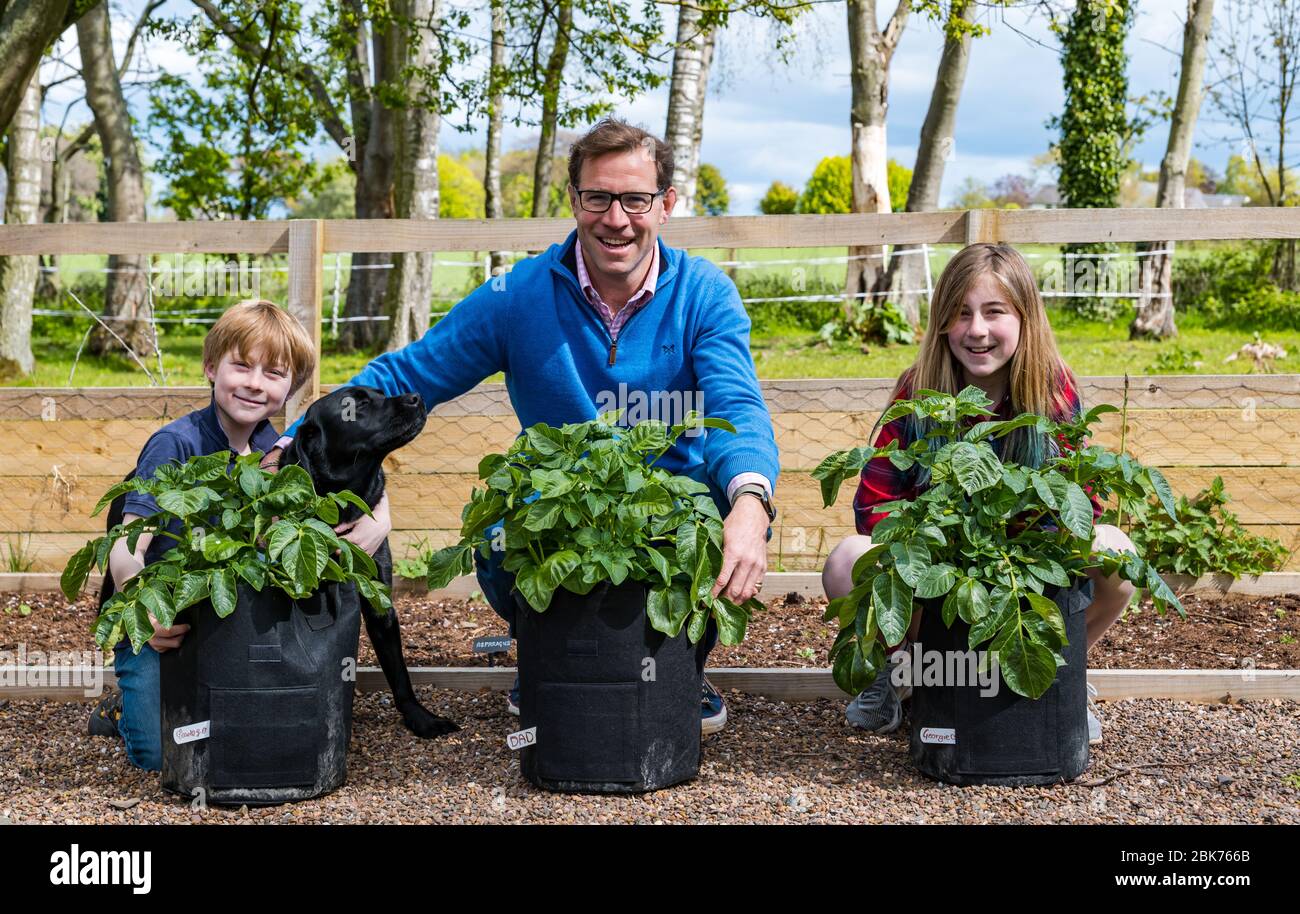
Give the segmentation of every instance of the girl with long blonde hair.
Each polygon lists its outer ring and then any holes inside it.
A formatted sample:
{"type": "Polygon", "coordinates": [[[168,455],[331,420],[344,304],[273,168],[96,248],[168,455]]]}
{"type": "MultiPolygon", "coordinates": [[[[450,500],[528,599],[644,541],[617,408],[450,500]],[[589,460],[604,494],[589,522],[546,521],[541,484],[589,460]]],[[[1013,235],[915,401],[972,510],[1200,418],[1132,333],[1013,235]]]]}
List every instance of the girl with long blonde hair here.
{"type": "MultiPolygon", "coordinates": [[[[964,247],[946,266],[933,293],[926,333],[916,360],[898,379],[891,400],[908,399],[915,390],[929,389],[954,394],[971,384],[981,389],[993,403],[997,418],[1008,419],[1028,411],[1061,422],[1082,412],[1076,376],[1061,357],[1033,274],[1023,257],[1009,245],[980,243],[964,247]]],[[[912,500],[929,484],[923,470],[900,471],[885,457],[872,459],[863,469],[853,504],[857,533],[842,540],[830,554],[821,575],[828,599],[851,592],[853,563],[871,546],[871,529],[887,515],[872,508],[893,500],[912,500]]],[[[908,686],[895,687],[886,671],[848,705],[847,716],[852,725],[882,733],[892,732],[901,723],[901,702],[911,694],[908,686]]],[[[1090,568],[1095,598],[1086,611],[1089,648],[1116,619],[1133,594],[1133,584],[1090,568]]],[[[1027,427],[991,442],[1003,459],[1035,467],[1059,453],[1057,442],[1027,427]]],[[[909,415],[873,429],[874,445],[881,448],[896,439],[902,449],[926,434],[925,423],[909,415]]],[[[1112,525],[1095,525],[1093,549],[1135,550],[1127,535],[1112,525]]],[[[1101,742],[1100,721],[1089,707],[1090,742],[1101,742]]],[[[922,616],[916,610],[908,638],[914,639],[922,616]]],[[[1095,518],[1102,516],[1101,504],[1091,495],[1095,518]]],[[[899,660],[906,658],[906,642],[894,651],[899,660]]]]}

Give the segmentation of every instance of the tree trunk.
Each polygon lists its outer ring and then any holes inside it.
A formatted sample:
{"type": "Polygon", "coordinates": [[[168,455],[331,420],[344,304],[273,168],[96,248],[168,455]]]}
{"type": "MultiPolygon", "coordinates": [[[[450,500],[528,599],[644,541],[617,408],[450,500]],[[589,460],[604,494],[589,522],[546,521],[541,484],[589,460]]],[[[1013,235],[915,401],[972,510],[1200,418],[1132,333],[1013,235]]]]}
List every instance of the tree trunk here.
{"type": "Polygon", "coordinates": [[[684,216],[696,215],[697,181],[702,133],[702,120],[715,37],[712,29],[705,31],[700,29],[701,9],[684,5],[679,7],[678,29],[670,85],[665,140],[674,150],[673,185],[677,192],[677,211],[684,216]]]}
{"type": "MultiPolygon", "coordinates": [[[[437,218],[439,209],[438,136],[440,117],[438,106],[439,86],[429,85],[423,73],[435,64],[440,53],[434,29],[440,6],[439,0],[404,0],[405,14],[412,22],[421,24],[414,30],[415,42],[402,37],[394,39],[407,76],[406,89],[410,103],[402,119],[396,192],[396,218],[430,220],[437,218]]],[[[390,323],[387,346],[388,351],[399,349],[423,335],[429,326],[433,281],[434,255],[430,252],[405,252],[394,256],[388,287],[390,323]]]]}
{"type": "MultiPolygon", "coordinates": [[[[357,219],[392,219],[395,211],[396,148],[399,126],[399,112],[385,105],[367,83],[369,65],[366,56],[364,16],[356,20],[359,40],[355,65],[350,78],[352,121],[358,155],[354,201],[355,214],[357,219]]],[[[386,253],[356,253],[352,257],[344,316],[356,318],[375,318],[385,313],[390,255],[386,253]]],[[[380,320],[347,320],[340,329],[338,347],[343,352],[372,349],[389,335],[380,320]]],[[[394,24],[374,32],[370,42],[374,50],[375,86],[395,78],[392,42],[401,25],[394,24]]]]}
{"type": "MultiPolygon", "coordinates": [[[[964,85],[971,47],[970,32],[952,28],[955,20],[964,19],[971,5],[970,0],[954,0],[949,11],[949,26],[926,116],[921,130],[918,151],[905,210],[909,212],[930,212],[938,210],[941,185],[946,161],[951,158],[954,147],[956,113],[964,85]]],[[[920,325],[920,295],[915,290],[926,289],[928,261],[920,245],[902,245],[894,248],[889,261],[888,271],[879,291],[889,291],[892,299],[900,304],[910,324],[917,329],[920,325]]]]}
{"type": "Polygon", "coordinates": [[[10,0],[0,3],[0,135],[6,131],[25,97],[26,88],[37,71],[43,53],[60,34],[91,7],[83,3],[74,3],[69,0],[10,0]]]}
{"type": "MultiPolygon", "coordinates": [[[[875,0],[846,0],[851,63],[851,131],[852,213],[889,213],[891,208],[887,177],[886,119],[888,107],[888,77],[891,58],[905,24],[910,0],[901,0],[884,32],[877,27],[875,0]]],[[[848,249],[850,259],[846,266],[846,315],[850,314],[854,302],[875,292],[883,269],[883,246],[855,246],[848,249]]]]}
{"type": "MultiPolygon", "coordinates": [[[[1188,0],[1188,12],[1185,27],[1179,88],[1172,116],[1167,148],[1161,166],[1156,205],[1163,208],[1183,208],[1186,174],[1194,131],[1204,93],[1203,77],[1207,54],[1208,33],[1213,19],[1213,0],[1188,0]]],[[[1135,318],[1130,326],[1130,338],[1167,338],[1177,335],[1172,285],[1173,241],[1138,244],[1139,254],[1160,250],[1168,252],[1139,258],[1140,294],[1135,318]]]]}
{"type": "Polygon", "coordinates": [[[534,173],[532,214],[534,218],[545,217],[549,211],[552,163],[554,154],[557,120],[562,79],[569,49],[573,12],[572,0],[559,0],[555,38],[544,75],[541,126],[534,173]]]}
{"type": "MultiPolygon", "coordinates": [[[[489,81],[488,127],[484,177],[485,199],[485,214],[487,219],[500,219],[504,217],[504,210],[501,183],[501,144],[503,129],[503,114],[504,96],[500,81],[504,72],[506,60],[505,41],[506,22],[504,0],[491,0],[491,49],[489,81]]],[[[507,251],[491,251],[490,256],[490,272],[495,275],[504,270],[507,262],[507,251]]]]}
{"type": "MultiPolygon", "coordinates": [[[[100,3],[78,21],[77,31],[87,103],[91,109],[104,154],[106,168],[107,196],[105,222],[142,222],[146,220],[144,176],[113,53],[108,6],[100,3]]],[[[109,255],[103,312],[104,323],[122,339],[121,343],[102,325],[96,324],[86,349],[100,356],[121,350],[123,341],[140,359],[155,353],[155,339],[148,312],[149,258],[144,255],[109,255]]]]}
{"type": "MultiPolygon", "coordinates": [[[[9,127],[6,169],[8,180],[5,211],[5,224],[35,224],[38,219],[42,174],[39,144],[40,87],[38,74],[33,72],[26,90],[19,93],[19,105],[12,115],[9,127]]],[[[30,374],[35,366],[31,346],[32,307],[38,272],[38,258],[33,255],[0,257],[0,377],[10,381],[30,374]]]]}

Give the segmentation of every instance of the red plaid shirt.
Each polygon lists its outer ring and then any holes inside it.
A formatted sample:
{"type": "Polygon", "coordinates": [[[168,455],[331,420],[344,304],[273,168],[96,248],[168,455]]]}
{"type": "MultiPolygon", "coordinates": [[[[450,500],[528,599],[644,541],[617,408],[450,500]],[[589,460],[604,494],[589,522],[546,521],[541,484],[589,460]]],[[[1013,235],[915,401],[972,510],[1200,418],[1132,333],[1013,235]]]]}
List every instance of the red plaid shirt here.
{"type": "MultiPolygon", "coordinates": [[[[872,512],[872,506],[896,500],[915,500],[920,490],[910,482],[910,476],[894,466],[887,457],[877,457],[868,462],[863,469],[853,502],[857,533],[869,535],[876,524],[886,516],[888,512],[872,512]]],[[[885,447],[891,441],[897,440],[901,450],[911,443],[906,431],[907,417],[902,417],[885,425],[873,445],[878,448],[885,447]]],[[[1068,403],[1071,414],[1076,415],[1082,411],[1081,400],[1067,374],[1060,377],[1061,391],[1068,403]]],[[[1013,418],[1009,390],[995,408],[996,420],[1008,420],[1013,418]]],[[[1085,486],[1085,490],[1093,504],[1094,520],[1099,519],[1104,509],[1090,488],[1085,486]]],[[[906,383],[894,402],[908,399],[910,394],[906,383]]]]}

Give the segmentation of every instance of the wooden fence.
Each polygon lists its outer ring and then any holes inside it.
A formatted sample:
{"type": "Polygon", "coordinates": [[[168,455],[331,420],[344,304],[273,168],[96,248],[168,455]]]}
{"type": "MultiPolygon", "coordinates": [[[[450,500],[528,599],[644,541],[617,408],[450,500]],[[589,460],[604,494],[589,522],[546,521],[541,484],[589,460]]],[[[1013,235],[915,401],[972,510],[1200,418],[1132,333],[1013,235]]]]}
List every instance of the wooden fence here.
{"type": "MultiPolygon", "coordinates": [[[[102,519],[88,516],[100,494],[129,471],[147,436],[161,424],[209,402],[207,387],[139,388],[0,389],[0,482],[10,496],[0,503],[0,540],[32,557],[34,571],[56,571],[87,538],[103,533],[102,519]]],[[[1137,458],[1164,468],[1176,490],[1190,493],[1222,474],[1240,519],[1252,529],[1278,536],[1290,547],[1300,541],[1300,375],[1139,377],[1133,380],[1126,447],[1137,458]]],[[[539,249],[563,239],[572,228],[571,219],[532,220],[222,222],[0,226],[0,255],[205,253],[248,254],[288,253],[289,308],[313,333],[319,347],[323,254],[330,253],[539,249]]],[[[673,218],[663,228],[666,243],[681,248],[807,247],[876,244],[959,244],[981,241],[1032,243],[1167,241],[1300,237],[1300,209],[1251,208],[1238,210],[1102,210],[982,211],[911,214],[673,218]]],[[[824,509],[809,470],[830,451],[862,444],[884,406],[892,379],[765,381],[763,385],[783,459],[777,497],[781,512],[770,558],[790,570],[816,569],[838,539],[852,531],[852,481],[847,481],[834,509],[824,509]]],[[[422,539],[435,548],[452,541],[482,454],[506,448],[520,429],[502,384],[486,384],[435,409],[422,436],[388,461],[395,527],[393,547],[399,558],[422,539]]],[[[272,422],[281,429],[327,389],[315,375],[272,422]]],[[[1084,378],[1084,403],[1121,402],[1123,379],[1084,378]]],[[[1109,415],[1100,430],[1099,443],[1119,448],[1119,418],[1109,415]]]]}

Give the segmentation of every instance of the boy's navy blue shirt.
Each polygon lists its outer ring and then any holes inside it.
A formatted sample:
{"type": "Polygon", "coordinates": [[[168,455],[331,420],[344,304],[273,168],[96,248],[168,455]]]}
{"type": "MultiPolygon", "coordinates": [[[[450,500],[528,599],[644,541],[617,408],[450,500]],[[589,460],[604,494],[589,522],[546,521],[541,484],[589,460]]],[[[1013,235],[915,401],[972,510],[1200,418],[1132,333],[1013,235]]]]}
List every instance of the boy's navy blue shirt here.
{"type": "MultiPolygon", "coordinates": [[[[190,458],[232,449],[226,433],[219,423],[214,391],[209,406],[184,415],[154,432],[144,446],[137,461],[134,476],[148,480],[154,476],[157,468],[173,460],[182,465],[190,458]]],[[[147,517],[161,510],[153,496],[142,492],[128,492],[125,498],[124,512],[147,517]]],[[[280,436],[268,419],[264,419],[255,428],[249,440],[250,450],[267,452],[280,436]]],[[[159,533],[151,541],[144,557],[146,566],[157,560],[177,542],[159,533]]],[[[168,528],[177,537],[183,532],[182,522],[175,520],[168,528]]]]}
{"type": "MultiPolygon", "coordinates": [[[[774,432],[749,349],[750,321],[734,283],[710,261],[667,246],[659,239],[660,268],[653,297],[618,332],[615,356],[607,327],[585,299],[576,275],[576,231],[539,255],[518,262],[510,272],[480,285],[419,339],[401,349],[378,356],[346,384],[372,386],[391,396],[416,391],[429,409],[464,393],[497,371],[504,372],[507,390],[523,430],[541,421],[554,426],[591,420],[600,412],[626,405],[634,413],[633,396],[695,405],[703,415],[728,419],[736,428],[735,435],[718,429],[679,438],[657,463],[669,472],[684,474],[706,484],[722,515],[731,510],[724,489],[741,472],[759,472],[775,486],[780,469],[774,432]]],[[[660,415],[647,416],[680,423],[682,415],[660,415]]],[[[640,421],[625,413],[623,423],[640,421]]],[[[297,421],[285,433],[294,437],[297,421]]]]}

